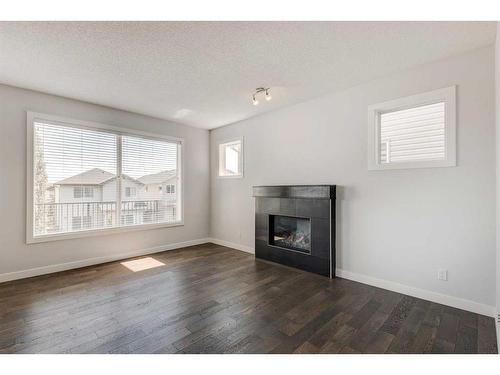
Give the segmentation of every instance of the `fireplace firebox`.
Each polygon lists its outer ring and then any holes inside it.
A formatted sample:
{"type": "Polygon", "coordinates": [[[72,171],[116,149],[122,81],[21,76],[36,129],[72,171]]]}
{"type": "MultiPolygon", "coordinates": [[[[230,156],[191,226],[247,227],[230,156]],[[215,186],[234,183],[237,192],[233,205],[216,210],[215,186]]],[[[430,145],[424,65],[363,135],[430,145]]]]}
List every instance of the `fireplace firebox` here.
{"type": "Polygon", "coordinates": [[[335,277],[335,185],[303,185],[299,186],[254,186],[252,195],[256,198],[255,221],[255,254],[257,258],[275,262],[331,277],[335,277]]]}
{"type": "Polygon", "coordinates": [[[269,236],[270,234],[269,244],[275,246],[295,251],[297,251],[309,254],[311,250],[311,220],[308,218],[302,218],[278,215],[269,215],[269,236]]]}

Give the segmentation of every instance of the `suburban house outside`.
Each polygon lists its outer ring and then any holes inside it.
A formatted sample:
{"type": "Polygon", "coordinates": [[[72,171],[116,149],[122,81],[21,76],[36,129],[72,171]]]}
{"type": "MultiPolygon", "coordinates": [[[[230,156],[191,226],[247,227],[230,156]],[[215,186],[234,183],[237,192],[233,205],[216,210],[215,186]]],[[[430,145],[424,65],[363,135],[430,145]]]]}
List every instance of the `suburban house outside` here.
{"type": "Polygon", "coordinates": [[[140,194],[142,199],[150,199],[175,200],[177,192],[176,191],[177,186],[176,182],[177,178],[175,171],[163,171],[158,173],[146,175],[139,178],[138,181],[143,184],[143,188],[140,194]]]}
{"type": "MultiPolygon", "coordinates": [[[[56,182],[46,188],[46,203],[42,204],[45,233],[52,233],[114,227],[117,220],[117,178],[115,174],[98,168],[94,168],[56,182]]],[[[121,196],[120,219],[121,225],[134,225],[151,223],[172,222],[177,221],[177,211],[178,181],[177,174],[175,170],[146,175],[136,179],[124,174],[121,179],[121,196]]]]}

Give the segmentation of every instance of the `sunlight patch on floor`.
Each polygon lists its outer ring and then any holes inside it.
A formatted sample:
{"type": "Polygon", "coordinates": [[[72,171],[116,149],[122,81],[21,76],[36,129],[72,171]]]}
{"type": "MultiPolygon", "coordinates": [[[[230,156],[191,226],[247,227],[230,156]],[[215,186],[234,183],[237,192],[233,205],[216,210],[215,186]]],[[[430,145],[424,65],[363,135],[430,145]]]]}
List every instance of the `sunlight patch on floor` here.
{"type": "Polygon", "coordinates": [[[137,272],[145,270],[162,266],[166,265],[165,264],[151,257],[147,257],[143,258],[129,261],[121,262],[121,264],[130,270],[134,272],[137,272]]]}

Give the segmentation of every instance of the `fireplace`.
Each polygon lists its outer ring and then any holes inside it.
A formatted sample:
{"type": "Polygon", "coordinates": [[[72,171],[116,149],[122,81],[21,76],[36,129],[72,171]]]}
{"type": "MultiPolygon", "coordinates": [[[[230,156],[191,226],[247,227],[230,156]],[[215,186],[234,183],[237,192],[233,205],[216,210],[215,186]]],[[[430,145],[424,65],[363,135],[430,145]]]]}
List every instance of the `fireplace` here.
{"type": "Polygon", "coordinates": [[[311,250],[311,220],[307,218],[292,217],[279,215],[269,215],[270,224],[269,225],[270,230],[269,231],[270,236],[269,241],[270,245],[310,254],[311,250]]]}
{"type": "Polygon", "coordinates": [[[332,185],[309,185],[305,186],[254,186],[252,195],[256,198],[255,207],[255,254],[257,258],[279,263],[289,266],[331,277],[335,277],[335,195],[336,187],[332,185]]]}

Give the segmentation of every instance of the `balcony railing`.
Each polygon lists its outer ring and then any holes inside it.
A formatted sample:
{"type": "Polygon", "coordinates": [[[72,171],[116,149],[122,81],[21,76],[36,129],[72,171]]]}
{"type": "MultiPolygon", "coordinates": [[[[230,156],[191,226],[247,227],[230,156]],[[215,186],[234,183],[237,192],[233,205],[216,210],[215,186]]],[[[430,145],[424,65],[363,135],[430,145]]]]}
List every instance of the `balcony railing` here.
{"type": "Polygon", "coordinates": [[[176,201],[154,200],[137,200],[133,201],[122,201],[121,206],[121,216],[118,224],[116,209],[117,203],[112,201],[106,202],[51,203],[41,204],[35,204],[34,220],[35,224],[35,235],[71,232],[84,230],[109,228],[119,226],[169,222],[175,222],[177,219],[176,201]]]}

